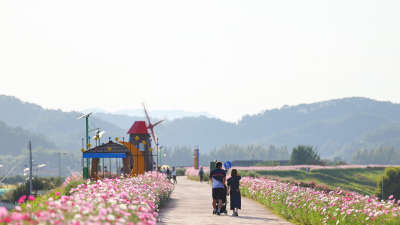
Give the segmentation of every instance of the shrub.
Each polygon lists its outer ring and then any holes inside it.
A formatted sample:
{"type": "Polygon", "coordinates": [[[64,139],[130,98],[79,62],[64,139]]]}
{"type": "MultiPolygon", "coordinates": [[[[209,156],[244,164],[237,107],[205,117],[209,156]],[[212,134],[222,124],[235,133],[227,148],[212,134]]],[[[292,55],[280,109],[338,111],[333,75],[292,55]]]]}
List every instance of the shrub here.
{"type": "Polygon", "coordinates": [[[180,169],[176,169],[177,175],[178,176],[184,176],[185,174],[186,168],[178,168],[180,169]]]}
{"type": "Polygon", "coordinates": [[[320,184],[315,185],[315,189],[317,190],[324,191],[331,191],[331,190],[328,185],[322,183],[320,184]]]}
{"type": "Polygon", "coordinates": [[[305,165],[309,164],[313,161],[318,160],[320,159],[320,155],[318,153],[317,149],[315,149],[311,146],[300,145],[295,148],[293,148],[290,159],[289,163],[292,165],[305,165]]]}
{"type": "Polygon", "coordinates": [[[375,191],[376,196],[380,198],[382,198],[382,179],[383,181],[383,199],[389,199],[389,196],[393,195],[394,198],[399,199],[400,197],[400,167],[389,167],[385,169],[385,173],[384,175],[379,177],[377,183],[377,188],[375,191]]]}

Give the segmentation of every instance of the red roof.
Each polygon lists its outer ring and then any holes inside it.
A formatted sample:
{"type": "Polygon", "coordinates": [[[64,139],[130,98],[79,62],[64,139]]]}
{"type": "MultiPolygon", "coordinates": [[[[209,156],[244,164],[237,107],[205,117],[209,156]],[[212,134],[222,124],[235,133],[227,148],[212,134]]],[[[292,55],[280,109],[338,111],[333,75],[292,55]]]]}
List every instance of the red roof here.
{"type": "Polygon", "coordinates": [[[135,121],[135,122],[127,133],[128,134],[149,134],[148,131],[147,126],[145,121],[135,121]]]}

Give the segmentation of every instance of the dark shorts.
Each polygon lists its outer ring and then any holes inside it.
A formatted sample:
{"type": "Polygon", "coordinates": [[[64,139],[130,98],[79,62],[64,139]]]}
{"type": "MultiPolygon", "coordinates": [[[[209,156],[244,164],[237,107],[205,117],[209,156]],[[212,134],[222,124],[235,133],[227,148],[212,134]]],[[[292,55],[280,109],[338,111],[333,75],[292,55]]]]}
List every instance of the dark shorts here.
{"type": "Polygon", "coordinates": [[[226,195],[225,190],[224,188],[213,188],[212,191],[212,195],[213,199],[223,200],[224,195],[226,195]]]}
{"type": "Polygon", "coordinates": [[[173,175],[173,179],[176,180],[176,175],[173,175]]]}

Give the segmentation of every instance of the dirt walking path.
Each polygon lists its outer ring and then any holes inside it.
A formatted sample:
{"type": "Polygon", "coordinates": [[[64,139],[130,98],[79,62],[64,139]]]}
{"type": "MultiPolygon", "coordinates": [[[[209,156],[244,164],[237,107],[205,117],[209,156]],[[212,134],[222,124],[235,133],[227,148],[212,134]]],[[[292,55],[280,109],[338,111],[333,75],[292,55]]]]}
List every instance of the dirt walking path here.
{"type": "MultiPolygon", "coordinates": [[[[173,225],[180,224],[197,225],[214,224],[227,224],[231,225],[238,224],[272,224],[276,225],[285,224],[292,224],[274,214],[268,210],[262,205],[254,201],[244,197],[242,197],[242,210],[239,210],[239,217],[233,217],[231,209],[228,212],[228,216],[221,214],[220,216],[212,215],[212,208],[211,204],[212,200],[211,193],[211,186],[205,182],[202,183],[190,180],[186,177],[182,176],[178,176],[177,179],[178,183],[175,188],[170,199],[164,207],[160,211],[157,224],[169,224],[173,225]]],[[[227,207],[230,209],[228,203],[227,207]]]]}

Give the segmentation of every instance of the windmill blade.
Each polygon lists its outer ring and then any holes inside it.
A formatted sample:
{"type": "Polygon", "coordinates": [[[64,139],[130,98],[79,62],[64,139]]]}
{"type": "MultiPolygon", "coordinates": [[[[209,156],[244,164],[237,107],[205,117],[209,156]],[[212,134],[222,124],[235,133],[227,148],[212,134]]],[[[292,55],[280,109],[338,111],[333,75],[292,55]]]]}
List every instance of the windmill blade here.
{"type": "Polygon", "coordinates": [[[163,119],[158,122],[154,124],[153,123],[153,127],[160,124],[168,119],[166,118],[163,119]]]}
{"type": "Polygon", "coordinates": [[[157,152],[159,152],[158,138],[157,137],[155,132],[154,131],[152,132],[153,136],[156,146],[157,152]]]}
{"type": "Polygon", "coordinates": [[[151,134],[152,136],[155,144],[157,145],[158,141],[155,133],[152,128],[151,130],[150,128],[151,134]]]}
{"type": "Polygon", "coordinates": [[[151,126],[151,123],[150,118],[148,114],[147,109],[144,102],[142,102],[142,105],[147,119],[149,123],[149,126],[151,126]]]}
{"type": "Polygon", "coordinates": [[[157,151],[159,151],[158,139],[155,132],[152,130],[151,129],[151,133],[153,137],[154,142],[156,146],[157,151]]]}

